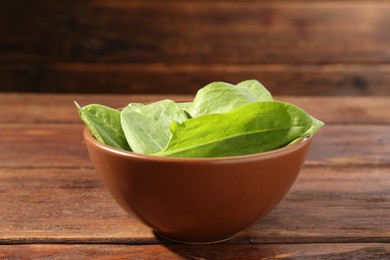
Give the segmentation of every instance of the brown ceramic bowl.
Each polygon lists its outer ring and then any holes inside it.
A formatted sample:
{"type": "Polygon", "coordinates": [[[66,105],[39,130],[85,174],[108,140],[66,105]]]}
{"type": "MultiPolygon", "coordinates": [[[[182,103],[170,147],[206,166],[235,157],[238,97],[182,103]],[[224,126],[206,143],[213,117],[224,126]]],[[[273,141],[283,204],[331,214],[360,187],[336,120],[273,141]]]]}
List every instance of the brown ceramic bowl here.
{"type": "Polygon", "coordinates": [[[106,186],[120,206],[162,236],[171,240],[188,243],[209,243],[227,240],[268,214],[282,199],[292,186],[304,162],[311,142],[311,138],[305,139],[301,142],[279,149],[265,153],[242,156],[217,158],[173,158],[144,155],[112,148],[99,142],[91,136],[89,130],[84,128],[84,137],[92,162],[106,186]]]}

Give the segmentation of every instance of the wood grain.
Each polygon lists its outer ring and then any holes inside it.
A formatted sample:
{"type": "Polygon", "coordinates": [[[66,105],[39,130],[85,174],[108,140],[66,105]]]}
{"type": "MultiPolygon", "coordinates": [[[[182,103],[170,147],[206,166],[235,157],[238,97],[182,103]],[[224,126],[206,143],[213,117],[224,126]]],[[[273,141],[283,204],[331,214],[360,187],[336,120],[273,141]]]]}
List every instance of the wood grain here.
{"type": "Polygon", "coordinates": [[[181,63],[169,64],[165,63],[159,64],[154,63],[150,64],[123,63],[119,64],[106,63],[102,64],[68,63],[41,65],[24,63],[16,65],[0,65],[0,91],[19,91],[65,93],[120,93],[127,94],[131,93],[190,94],[195,94],[198,89],[213,81],[223,81],[235,83],[248,79],[258,79],[275,95],[314,96],[324,95],[331,96],[347,95],[352,96],[390,96],[390,66],[386,64],[307,64],[223,64],[216,63],[208,64],[195,64],[181,63]]]}
{"type": "Polygon", "coordinates": [[[375,2],[371,1],[345,2],[313,1],[188,1],[184,2],[170,1],[105,1],[101,0],[85,1],[52,1],[40,0],[33,3],[21,3],[13,1],[2,1],[0,11],[2,22],[0,43],[1,49],[0,61],[46,62],[139,62],[244,63],[308,63],[341,62],[390,62],[388,26],[390,25],[390,4],[386,1],[375,2]]]}
{"type": "MultiPolygon", "coordinates": [[[[154,244],[168,242],[158,238],[146,227],[120,209],[102,185],[98,176],[93,169],[54,169],[0,169],[0,183],[7,183],[0,186],[0,222],[0,244],[49,243],[99,243],[122,244],[154,244]]],[[[365,243],[376,242],[390,243],[390,230],[388,224],[388,212],[390,208],[389,186],[390,180],[390,171],[388,167],[305,167],[290,192],[271,214],[244,231],[228,243],[233,244],[296,243],[319,243],[358,242],[365,243]]]]}
{"type": "Polygon", "coordinates": [[[82,140],[82,125],[72,103],[75,99],[83,105],[90,103],[101,103],[118,108],[130,102],[148,102],[170,97],[179,100],[187,99],[192,96],[140,95],[86,95],[20,94],[10,93],[0,95],[0,259],[46,258],[65,259],[130,259],[284,259],[388,259],[390,255],[390,229],[389,225],[390,197],[390,140],[389,97],[306,97],[278,96],[278,100],[291,101],[327,123],[316,135],[307,161],[293,187],[281,203],[266,217],[242,232],[235,238],[222,244],[210,246],[178,245],[156,236],[152,231],[124,212],[111,197],[93,168],[82,140]]]}
{"type": "Polygon", "coordinates": [[[23,258],[27,257],[65,259],[163,259],[232,259],[236,260],[261,259],[289,259],[293,258],[306,259],[354,259],[358,260],[375,259],[386,259],[390,257],[390,245],[380,243],[352,244],[344,243],[342,244],[295,244],[261,245],[214,245],[210,246],[192,245],[146,245],[142,246],[120,245],[26,245],[9,246],[5,245],[0,246],[0,257],[6,258],[23,258]]]}
{"type": "MultiPolygon", "coordinates": [[[[91,163],[88,156],[82,137],[82,130],[83,126],[80,124],[40,124],[26,125],[2,124],[0,130],[1,141],[0,150],[0,167],[41,167],[82,167],[91,167],[91,163]]],[[[390,164],[390,140],[389,138],[390,126],[386,125],[375,126],[365,125],[353,125],[349,126],[343,125],[331,125],[325,127],[318,132],[315,137],[306,163],[309,165],[368,165],[377,166],[390,164]]]]}
{"type": "Polygon", "coordinates": [[[0,153],[0,166],[7,167],[68,167],[91,167],[91,165],[86,148],[83,142],[82,131],[83,127],[81,124],[75,125],[64,125],[38,125],[22,126],[2,125],[0,129],[1,140],[0,153]]]}
{"type": "Polygon", "coordinates": [[[235,83],[245,79],[256,78],[263,82],[276,95],[340,95],[375,96],[390,95],[389,85],[390,37],[388,30],[390,26],[390,3],[386,1],[266,1],[262,0],[228,1],[140,1],[104,0],[76,1],[59,0],[55,1],[37,0],[33,3],[3,0],[0,5],[0,91],[71,93],[127,93],[194,94],[198,88],[210,82],[221,80],[235,83]]]}
{"type": "MultiPolygon", "coordinates": [[[[105,95],[91,94],[86,95],[74,94],[32,94],[0,93],[0,123],[20,123],[24,124],[39,123],[68,123],[72,124],[81,122],[76,111],[73,101],[77,101],[81,106],[93,103],[97,103],[116,108],[122,107],[131,102],[139,102],[144,103],[151,102],[168,98],[180,101],[192,100],[194,95],[115,95],[109,94],[105,95]]],[[[355,124],[364,125],[373,124],[377,125],[390,124],[390,97],[335,97],[275,96],[275,99],[290,102],[302,108],[310,114],[324,121],[327,125],[334,124],[355,124]]]]}
{"type": "Polygon", "coordinates": [[[49,123],[64,123],[79,124],[81,123],[74,101],[76,101],[82,106],[94,103],[101,104],[115,108],[123,107],[130,103],[137,103],[135,102],[146,103],[156,101],[168,98],[180,101],[189,100],[194,96],[170,95],[108,95],[90,94],[86,95],[74,94],[62,95],[64,94],[40,94],[0,93],[0,123],[19,123],[23,124],[30,123],[36,124],[49,123]]]}

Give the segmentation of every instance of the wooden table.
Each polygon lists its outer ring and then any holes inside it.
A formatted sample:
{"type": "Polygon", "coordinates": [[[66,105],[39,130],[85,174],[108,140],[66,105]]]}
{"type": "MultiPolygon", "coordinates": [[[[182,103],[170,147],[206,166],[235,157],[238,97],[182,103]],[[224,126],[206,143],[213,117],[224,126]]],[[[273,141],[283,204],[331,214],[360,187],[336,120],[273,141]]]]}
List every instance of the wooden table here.
{"type": "MultiPolygon", "coordinates": [[[[119,108],[129,102],[142,102],[162,99],[168,96],[129,95],[125,96],[105,95],[80,95],[16,94],[0,94],[0,258],[41,258],[50,257],[70,259],[118,258],[207,259],[223,258],[228,259],[272,259],[303,257],[309,259],[390,259],[390,97],[295,97],[281,96],[276,99],[292,102],[328,124],[316,134],[307,162],[291,191],[272,213],[228,242],[212,245],[184,245],[171,243],[154,236],[153,232],[125,213],[113,200],[102,184],[92,166],[82,139],[82,126],[73,103],[75,99],[81,104],[100,103],[119,108]]],[[[180,96],[169,96],[176,99],[187,98],[180,96]]]]}

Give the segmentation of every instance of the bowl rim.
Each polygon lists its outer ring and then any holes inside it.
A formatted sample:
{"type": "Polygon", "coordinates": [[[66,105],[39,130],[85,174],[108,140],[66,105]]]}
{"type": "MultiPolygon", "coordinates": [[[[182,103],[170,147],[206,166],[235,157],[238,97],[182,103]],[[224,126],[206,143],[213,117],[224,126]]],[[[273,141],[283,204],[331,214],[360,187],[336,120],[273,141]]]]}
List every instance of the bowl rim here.
{"type": "Polygon", "coordinates": [[[198,158],[167,157],[161,156],[151,155],[138,153],[117,148],[104,144],[99,141],[93,137],[89,130],[87,126],[84,126],[83,135],[85,141],[90,143],[94,146],[101,150],[114,154],[118,156],[126,157],[132,159],[144,160],[148,161],[161,162],[186,162],[190,163],[197,162],[210,163],[214,163],[243,161],[250,160],[248,161],[257,160],[264,160],[281,156],[287,154],[291,153],[307,145],[312,141],[313,135],[303,138],[295,143],[276,149],[270,151],[252,154],[245,155],[231,156],[220,157],[198,158]]]}

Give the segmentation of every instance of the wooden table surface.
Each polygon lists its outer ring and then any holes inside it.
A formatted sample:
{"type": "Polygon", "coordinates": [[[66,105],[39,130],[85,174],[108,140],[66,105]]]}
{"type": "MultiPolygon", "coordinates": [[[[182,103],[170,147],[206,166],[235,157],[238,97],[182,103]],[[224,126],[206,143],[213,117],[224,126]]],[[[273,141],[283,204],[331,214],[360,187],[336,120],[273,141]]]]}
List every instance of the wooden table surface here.
{"type": "Polygon", "coordinates": [[[2,93],[0,97],[0,259],[47,258],[80,259],[111,258],[210,259],[278,259],[282,258],[329,259],[390,259],[390,97],[302,97],[280,96],[275,99],[292,102],[327,123],[316,135],[309,156],[295,184],[287,196],[269,215],[228,242],[212,245],[184,245],[172,243],[156,237],[153,232],[128,215],[117,205],[103,186],[90,161],[82,137],[82,125],[72,101],[76,100],[81,104],[100,103],[118,108],[130,102],[144,102],[165,98],[184,99],[184,96],[112,95],[67,95],[2,93]]]}

